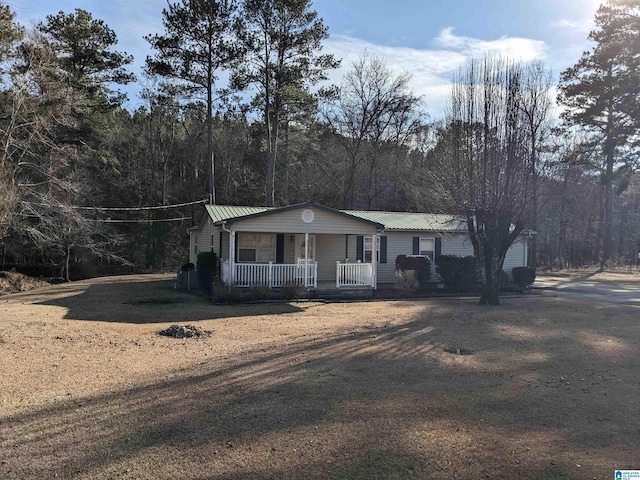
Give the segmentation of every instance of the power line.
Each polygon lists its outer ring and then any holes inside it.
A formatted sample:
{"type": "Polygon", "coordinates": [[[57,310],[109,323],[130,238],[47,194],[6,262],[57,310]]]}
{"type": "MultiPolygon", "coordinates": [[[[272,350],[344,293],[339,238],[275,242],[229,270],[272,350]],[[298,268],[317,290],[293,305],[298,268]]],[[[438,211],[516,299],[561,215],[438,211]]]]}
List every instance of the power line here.
{"type": "Polygon", "coordinates": [[[52,204],[33,202],[21,201],[25,204],[50,207],[54,206],[61,208],[69,208],[86,210],[109,211],[139,211],[158,210],[183,207],[186,206],[204,203],[208,202],[208,198],[203,200],[184,203],[161,206],[131,207],[105,207],[83,206],[69,206],[58,204],[52,204]]]}
{"type": "Polygon", "coordinates": [[[103,223],[138,223],[147,224],[163,222],[169,222],[178,221],[191,220],[193,217],[175,217],[177,218],[159,219],[154,219],[144,220],[140,219],[136,220],[131,220],[109,219],[84,219],[88,221],[103,223]]]}
{"type": "MultiPolygon", "coordinates": [[[[151,219],[145,220],[141,219],[133,220],[109,219],[92,219],[84,218],[83,221],[95,222],[100,223],[135,223],[148,224],[164,222],[168,222],[190,220],[193,218],[191,217],[174,217],[176,218],[160,219],[151,219]]],[[[40,216],[20,213],[16,213],[15,215],[23,217],[32,218],[41,218],[40,216]]]]}

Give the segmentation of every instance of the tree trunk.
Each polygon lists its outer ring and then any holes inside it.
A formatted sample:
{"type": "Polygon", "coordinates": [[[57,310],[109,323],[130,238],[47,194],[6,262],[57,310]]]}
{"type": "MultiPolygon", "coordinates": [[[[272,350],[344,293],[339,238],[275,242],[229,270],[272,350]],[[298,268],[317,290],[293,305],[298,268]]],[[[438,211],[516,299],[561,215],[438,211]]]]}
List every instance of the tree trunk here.
{"type": "Polygon", "coordinates": [[[67,244],[65,263],[65,274],[64,278],[66,282],[70,282],[70,275],[69,271],[70,265],[70,258],[71,246],[67,244]]]}
{"type": "Polygon", "coordinates": [[[482,275],[483,281],[479,304],[489,306],[499,306],[500,302],[499,298],[500,284],[498,274],[501,269],[502,265],[499,259],[495,257],[491,247],[487,242],[483,242],[482,251],[483,249],[481,267],[484,271],[482,275]]]}
{"type": "Polygon", "coordinates": [[[215,189],[215,172],[214,159],[213,136],[213,123],[212,119],[213,101],[213,75],[212,52],[212,45],[209,45],[208,53],[209,57],[207,76],[208,77],[207,92],[207,152],[208,174],[208,193],[211,206],[216,204],[215,189]]]}

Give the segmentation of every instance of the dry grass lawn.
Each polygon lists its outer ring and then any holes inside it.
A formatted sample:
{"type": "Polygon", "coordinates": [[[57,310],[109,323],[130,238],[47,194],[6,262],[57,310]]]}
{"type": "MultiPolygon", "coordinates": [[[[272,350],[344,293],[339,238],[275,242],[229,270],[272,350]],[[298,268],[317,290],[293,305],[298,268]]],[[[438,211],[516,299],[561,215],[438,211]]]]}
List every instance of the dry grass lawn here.
{"type": "Polygon", "coordinates": [[[471,300],[378,301],[346,303],[308,303],[213,306],[193,297],[175,294],[168,276],[130,276],[83,281],[0,298],[0,478],[35,479],[409,479],[592,479],[613,478],[614,469],[640,468],[640,307],[571,302],[546,293],[507,298],[501,308],[480,308],[471,300]],[[197,325],[211,332],[211,337],[180,340],[159,336],[157,332],[174,323],[197,325]]]}

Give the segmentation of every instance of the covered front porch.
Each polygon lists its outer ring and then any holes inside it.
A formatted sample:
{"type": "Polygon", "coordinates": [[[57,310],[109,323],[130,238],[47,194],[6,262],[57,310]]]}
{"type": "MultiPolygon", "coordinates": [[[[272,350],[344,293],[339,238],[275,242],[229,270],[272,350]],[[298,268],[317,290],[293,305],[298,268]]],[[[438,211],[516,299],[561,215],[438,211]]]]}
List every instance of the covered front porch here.
{"type": "Polygon", "coordinates": [[[289,284],[298,284],[310,289],[329,285],[333,288],[343,288],[366,287],[375,289],[377,285],[377,265],[382,225],[355,217],[333,209],[313,204],[303,204],[298,206],[278,208],[241,217],[230,218],[216,222],[220,227],[220,238],[221,278],[226,284],[238,287],[266,286],[272,288],[279,288],[289,284]]]}
{"type": "Polygon", "coordinates": [[[229,233],[229,255],[221,261],[221,280],[231,286],[242,287],[265,286],[271,288],[280,288],[288,284],[298,284],[308,288],[347,288],[362,287],[377,288],[376,269],[377,256],[366,250],[371,245],[380,243],[375,234],[370,237],[351,235],[285,234],[275,234],[260,232],[229,233]],[[349,254],[353,259],[360,255],[361,259],[349,260],[349,254]]]}

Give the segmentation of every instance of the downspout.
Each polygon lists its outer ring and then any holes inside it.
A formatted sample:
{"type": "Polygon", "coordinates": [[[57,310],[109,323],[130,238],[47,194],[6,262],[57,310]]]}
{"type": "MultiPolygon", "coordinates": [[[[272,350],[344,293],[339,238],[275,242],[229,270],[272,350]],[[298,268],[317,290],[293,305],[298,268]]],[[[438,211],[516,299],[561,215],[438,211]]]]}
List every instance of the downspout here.
{"type": "Polygon", "coordinates": [[[227,222],[226,220],[221,223],[221,227],[223,231],[229,234],[229,257],[230,279],[229,286],[231,287],[235,279],[234,277],[235,269],[235,232],[227,228],[227,222]]]}
{"type": "Polygon", "coordinates": [[[381,238],[385,230],[384,228],[377,232],[377,236],[378,240],[373,240],[373,249],[374,251],[372,257],[372,261],[375,261],[375,268],[373,272],[374,278],[374,282],[373,289],[377,291],[378,275],[378,268],[380,263],[379,258],[376,258],[376,249],[378,241],[379,243],[379,248],[377,249],[377,253],[381,258],[381,252],[382,242],[381,238]]]}

